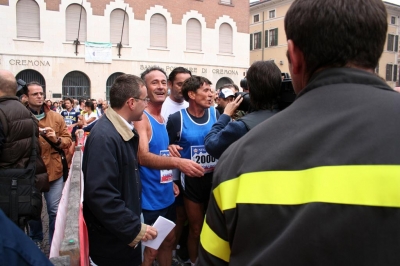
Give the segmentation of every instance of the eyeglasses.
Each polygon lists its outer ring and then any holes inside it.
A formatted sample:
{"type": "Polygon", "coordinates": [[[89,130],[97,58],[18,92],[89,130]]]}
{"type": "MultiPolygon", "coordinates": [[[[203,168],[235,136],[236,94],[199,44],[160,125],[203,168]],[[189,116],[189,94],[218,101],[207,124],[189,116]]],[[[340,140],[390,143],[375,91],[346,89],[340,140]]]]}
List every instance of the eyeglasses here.
{"type": "Polygon", "coordinates": [[[134,97],[133,98],[137,100],[141,100],[147,103],[151,100],[147,97],[143,99],[142,98],[134,97]]]}

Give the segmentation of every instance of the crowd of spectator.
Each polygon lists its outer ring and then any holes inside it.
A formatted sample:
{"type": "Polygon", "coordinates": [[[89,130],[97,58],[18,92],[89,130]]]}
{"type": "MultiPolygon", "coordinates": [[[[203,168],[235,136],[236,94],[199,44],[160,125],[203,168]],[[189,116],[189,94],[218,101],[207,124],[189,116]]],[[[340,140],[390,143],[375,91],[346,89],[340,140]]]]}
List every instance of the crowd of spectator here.
{"type": "MultiPolygon", "coordinates": [[[[211,81],[205,77],[193,75],[188,69],[177,67],[168,75],[158,66],[146,69],[140,76],[121,74],[110,88],[110,108],[107,101],[66,98],[56,103],[44,99],[43,87],[35,81],[26,85],[21,98],[30,112],[20,115],[36,117],[40,133],[41,158],[46,166],[50,184],[49,191],[45,193],[50,225],[50,242],[54,231],[54,224],[64,178],[57,151],[63,149],[70,158],[83,133],[87,136],[82,163],[84,186],[83,214],[88,228],[90,265],[94,265],[239,265],[399,265],[400,229],[400,201],[399,197],[400,175],[400,95],[373,73],[382,52],[387,32],[387,16],[383,2],[375,0],[295,0],[285,18],[285,28],[288,41],[288,57],[296,100],[284,110],[279,110],[282,80],[286,80],[275,63],[268,61],[254,61],[240,85],[246,94],[239,94],[236,84],[226,84],[215,91],[211,81]],[[188,221],[187,256],[183,261],[176,252],[184,223],[188,221]],[[164,234],[154,225],[160,216],[176,223],[176,227],[164,234]],[[149,247],[149,241],[165,236],[158,249],[149,247]],[[250,109],[240,109],[248,92],[250,100],[250,109]],[[333,34],[333,38],[326,38],[326,32],[333,34]]],[[[39,246],[43,236],[40,220],[31,220],[31,238],[39,246]]],[[[9,140],[0,126],[0,144],[9,150],[12,145],[21,145],[21,140],[9,140]]],[[[5,98],[9,93],[0,89],[0,104],[5,98]]],[[[0,79],[9,80],[9,73],[0,73],[0,79]]],[[[2,109],[9,111],[9,107],[3,104],[2,109]]],[[[2,159],[8,156],[0,153],[2,159]]]]}

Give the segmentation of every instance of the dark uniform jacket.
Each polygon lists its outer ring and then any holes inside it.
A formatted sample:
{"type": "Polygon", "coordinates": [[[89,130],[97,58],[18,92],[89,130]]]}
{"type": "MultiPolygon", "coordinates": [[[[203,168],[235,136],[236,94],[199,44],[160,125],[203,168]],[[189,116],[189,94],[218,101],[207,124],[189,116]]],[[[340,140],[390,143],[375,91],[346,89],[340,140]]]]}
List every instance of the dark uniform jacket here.
{"type": "Polygon", "coordinates": [[[117,113],[113,109],[109,108],[106,115],[102,116],[92,130],[86,142],[83,158],[82,169],[84,177],[84,191],[83,214],[88,227],[89,245],[89,253],[94,262],[99,265],[141,265],[141,250],[140,245],[136,246],[142,238],[146,230],[146,225],[142,225],[140,220],[141,208],[141,185],[138,168],[137,153],[139,137],[136,131],[132,132],[117,113]]]}
{"type": "Polygon", "coordinates": [[[314,76],[292,105],[259,125],[231,146],[221,157],[214,173],[213,190],[202,231],[198,265],[318,265],[400,265],[400,94],[389,88],[385,82],[373,74],[357,69],[339,68],[324,70],[314,76]]]}
{"type": "MultiPolygon", "coordinates": [[[[32,134],[35,132],[37,139],[39,134],[38,125],[38,121],[32,114],[23,104],[19,102],[18,98],[13,96],[4,96],[0,98],[0,111],[4,117],[6,124],[2,125],[2,134],[5,138],[0,141],[0,168],[25,168],[28,164],[31,153],[32,134]]],[[[36,151],[37,149],[36,166],[36,179],[39,180],[48,179],[46,168],[42,159],[40,156],[40,149],[39,142],[37,142],[36,151]]],[[[39,187],[37,182],[37,189],[43,189],[39,187]]]]}

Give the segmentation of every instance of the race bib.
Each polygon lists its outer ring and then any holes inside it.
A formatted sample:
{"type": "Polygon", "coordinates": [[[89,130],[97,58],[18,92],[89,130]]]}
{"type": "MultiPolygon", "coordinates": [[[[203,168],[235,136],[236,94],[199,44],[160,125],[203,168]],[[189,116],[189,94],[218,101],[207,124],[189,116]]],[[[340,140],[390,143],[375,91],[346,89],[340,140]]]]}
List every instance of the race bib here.
{"type": "Polygon", "coordinates": [[[209,173],[213,172],[218,160],[213,157],[210,155],[208,153],[205,149],[204,145],[200,145],[198,146],[191,146],[191,160],[199,164],[204,168],[205,172],[205,173],[209,173]]]}
{"type": "MultiPolygon", "coordinates": [[[[160,183],[169,183],[173,181],[173,174],[171,169],[167,170],[160,170],[160,183]]],[[[160,156],[170,156],[170,154],[168,150],[161,150],[160,152],[160,156]]]]}
{"type": "Polygon", "coordinates": [[[71,118],[67,117],[65,119],[65,124],[68,126],[73,124],[73,122],[71,118]]]}

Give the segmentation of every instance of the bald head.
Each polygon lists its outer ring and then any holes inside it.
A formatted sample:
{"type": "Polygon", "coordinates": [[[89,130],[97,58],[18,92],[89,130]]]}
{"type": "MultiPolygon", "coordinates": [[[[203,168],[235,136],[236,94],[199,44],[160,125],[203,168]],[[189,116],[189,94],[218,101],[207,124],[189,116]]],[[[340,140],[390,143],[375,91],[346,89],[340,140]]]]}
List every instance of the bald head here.
{"type": "Polygon", "coordinates": [[[9,71],[5,70],[0,70],[0,96],[15,96],[16,94],[17,87],[17,83],[15,78],[13,74],[9,71]]]}

